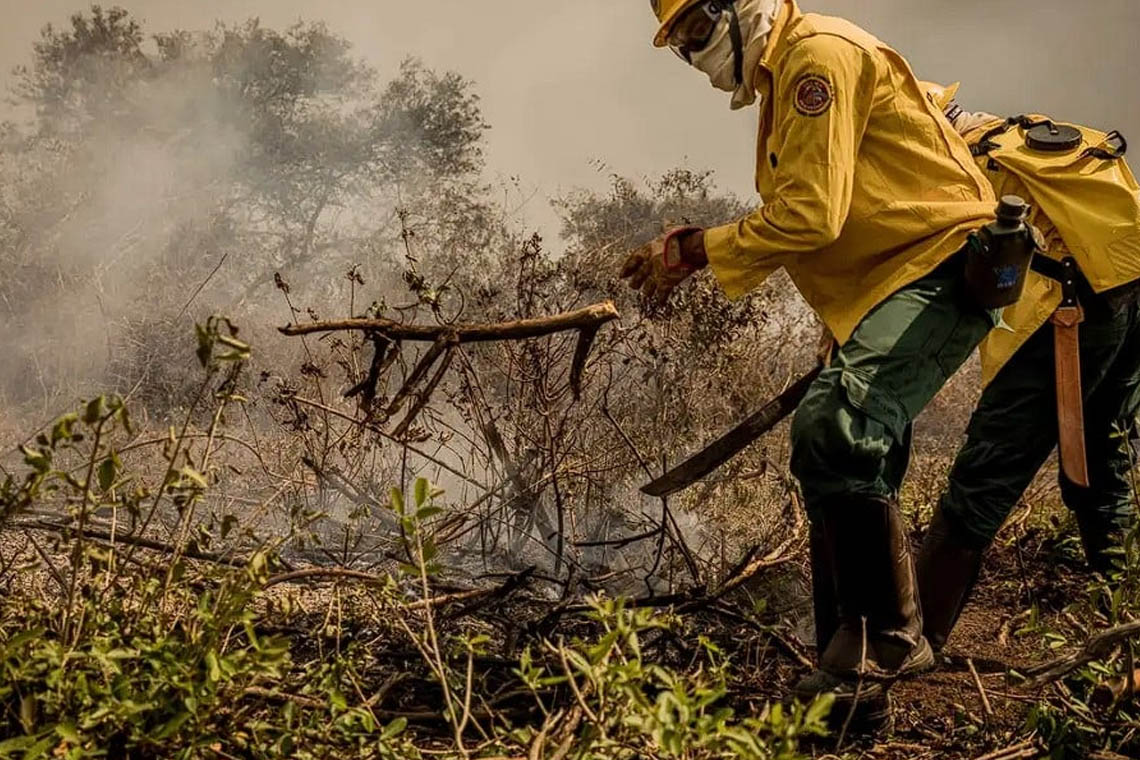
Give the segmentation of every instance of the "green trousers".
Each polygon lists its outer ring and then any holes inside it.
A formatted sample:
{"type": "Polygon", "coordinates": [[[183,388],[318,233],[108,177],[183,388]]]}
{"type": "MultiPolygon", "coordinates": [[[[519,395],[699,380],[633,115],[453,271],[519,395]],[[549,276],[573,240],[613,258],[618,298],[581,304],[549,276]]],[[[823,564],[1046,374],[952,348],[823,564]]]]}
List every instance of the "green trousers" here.
{"type": "MultiPolygon", "coordinates": [[[[1058,442],[1052,325],[1045,325],[1014,356],[987,387],[969,424],[968,439],[955,460],[941,507],[957,540],[973,549],[986,548],[1058,442]]],[[[1082,488],[1060,475],[1061,498],[1075,514],[1090,562],[1100,570],[1104,559],[1097,556],[1112,542],[1112,534],[1127,527],[1132,520],[1131,455],[1128,441],[1140,403],[1140,308],[1134,300],[1120,305],[1086,304],[1086,320],[1080,327],[1080,349],[1090,487],[1082,488]]]]}
{"type": "Polygon", "coordinates": [[[963,274],[964,255],[958,254],[925,277],[893,294],[866,316],[813,385],[798,408],[793,421],[791,470],[800,482],[810,518],[818,522],[822,505],[848,495],[896,498],[909,462],[912,422],[995,324],[995,315],[978,308],[966,293],[963,274]]]}

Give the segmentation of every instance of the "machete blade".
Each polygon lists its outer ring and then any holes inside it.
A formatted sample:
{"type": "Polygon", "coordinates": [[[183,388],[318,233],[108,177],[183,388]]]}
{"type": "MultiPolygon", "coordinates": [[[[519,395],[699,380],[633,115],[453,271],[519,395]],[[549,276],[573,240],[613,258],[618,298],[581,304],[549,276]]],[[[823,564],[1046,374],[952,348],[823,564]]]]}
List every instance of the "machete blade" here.
{"type": "Polygon", "coordinates": [[[776,425],[794,411],[806,394],[809,387],[820,374],[822,367],[817,367],[796,381],[778,396],[733,429],[679,465],[640,489],[643,493],[657,497],[668,496],[686,488],[711,473],[776,425]]]}

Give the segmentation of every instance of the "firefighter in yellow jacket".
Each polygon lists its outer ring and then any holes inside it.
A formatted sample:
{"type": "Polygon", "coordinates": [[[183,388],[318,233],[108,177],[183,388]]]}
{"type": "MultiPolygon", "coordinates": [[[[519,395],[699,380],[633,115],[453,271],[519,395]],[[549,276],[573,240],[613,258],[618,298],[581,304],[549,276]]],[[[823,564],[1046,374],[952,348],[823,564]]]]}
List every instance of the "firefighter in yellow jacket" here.
{"type": "Polygon", "coordinates": [[[908,459],[911,423],[996,323],[996,314],[976,306],[965,289],[962,259],[971,234],[994,218],[995,199],[991,186],[975,164],[966,145],[925,94],[904,58],[874,37],[842,19],[802,13],[794,0],[651,0],[661,26],[655,40],[707,75],[714,87],[731,93],[733,108],[757,103],[760,113],[756,181],[765,204],[741,220],[718,228],[677,230],[633,253],[621,274],[650,297],[661,299],[697,269],[709,267],[730,297],[741,297],[782,266],[836,338],[840,348],[798,409],[793,424],[792,470],[801,484],[811,524],[819,667],[795,688],[804,699],[829,691],[841,700],[883,695],[885,682],[932,667],[933,654],[923,634],[912,558],[896,500],[908,459]]]}
{"type": "Polygon", "coordinates": [[[1088,562],[1093,569],[1107,574],[1112,569],[1111,550],[1134,520],[1130,476],[1133,460],[1127,444],[1140,404],[1140,187],[1124,159],[1127,143],[1121,135],[1033,116],[1004,119],[985,113],[968,113],[952,102],[957,89],[929,85],[931,98],[971,146],[979,164],[999,193],[1016,193],[1036,206],[1033,219],[1048,243],[1035,261],[1022,300],[1004,312],[1004,328],[993,331],[981,347],[986,388],[969,424],[967,441],[957,457],[918,559],[925,634],[937,650],[944,645],[978,574],[983,553],[1054,447],[1060,444],[1060,488],[1064,504],[1074,512],[1088,562]]]}

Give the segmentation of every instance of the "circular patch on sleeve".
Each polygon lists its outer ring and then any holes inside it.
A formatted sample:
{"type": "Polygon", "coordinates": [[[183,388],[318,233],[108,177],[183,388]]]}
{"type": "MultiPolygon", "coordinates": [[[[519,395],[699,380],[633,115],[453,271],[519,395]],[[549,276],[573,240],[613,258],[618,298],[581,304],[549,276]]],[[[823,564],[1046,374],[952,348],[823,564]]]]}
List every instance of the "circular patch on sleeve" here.
{"type": "Polygon", "coordinates": [[[820,75],[814,74],[806,74],[799,79],[796,86],[795,99],[795,105],[797,112],[804,116],[813,117],[819,116],[827,112],[830,108],[834,99],[832,87],[828,79],[820,75]]]}

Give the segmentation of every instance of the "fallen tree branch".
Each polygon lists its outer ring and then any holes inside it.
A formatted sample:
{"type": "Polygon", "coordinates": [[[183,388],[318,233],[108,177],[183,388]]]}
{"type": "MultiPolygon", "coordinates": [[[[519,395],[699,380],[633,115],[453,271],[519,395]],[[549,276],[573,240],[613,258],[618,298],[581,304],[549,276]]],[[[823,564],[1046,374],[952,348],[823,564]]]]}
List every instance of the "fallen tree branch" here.
{"type": "Polygon", "coordinates": [[[523,571],[513,574],[500,586],[479,597],[474,598],[472,602],[447,615],[450,619],[460,618],[472,615],[492,603],[506,598],[517,590],[526,586],[530,581],[538,567],[532,566],[523,571]]]}
{"type": "MultiPolygon", "coordinates": [[[[483,599],[487,597],[498,598],[504,597],[526,583],[536,568],[532,567],[519,573],[513,574],[503,583],[495,587],[484,589],[468,589],[408,602],[403,607],[408,610],[417,610],[440,607],[461,602],[483,599]]],[[[266,589],[282,584],[298,583],[316,580],[347,580],[360,582],[369,585],[386,586],[390,581],[389,577],[346,568],[328,568],[314,567],[275,575],[267,580],[262,589],[266,589]]],[[[468,614],[482,605],[469,605],[461,614],[468,614]]],[[[462,616],[457,613],[451,616],[456,617],[462,616]]]]}
{"type": "Polygon", "coordinates": [[[1140,636],[1140,620],[1134,620],[1119,626],[1099,632],[1088,639],[1080,650],[1060,658],[1026,670],[1024,674],[1030,678],[1024,685],[1027,689],[1035,689],[1065,676],[1071,672],[1093,661],[1107,656],[1116,645],[1133,637],[1140,636]]]}
{"type": "Polygon", "coordinates": [[[109,544],[124,544],[167,554],[179,554],[190,559],[238,568],[244,568],[248,563],[248,559],[237,557],[229,557],[188,547],[180,551],[173,545],[129,534],[114,534],[90,528],[83,528],[45,521],[11,523],[11,528],[36,530],[61,534],[77,534],[96,541],[109,544]]]}
{"type": "Polygon", "coordinates": [[[276,575],[269,578],[262,588],[267,589],[280,584],[292,584],[315,580],[339,579],[354,580],[373,585],[385,585],[390,581],[388,577],[345,568],[323,568],[318,567],[303,569],[276,575]]]}
{"type": "Polygon", "coordinates": [[[596,330],[602,325],[618,318],[619,314],[612,302],[606,301],[574,311],[552,316],[499,323],[442,325],[408,325],[385,319],[351,319],[315,322],[282,327],[278,330],[287,337],[339,331],[365,331],[378,333],[392,340],[435,341],[449,333],[453,333],[459,343],[516,340],[543,336],[570,330],[596,330]]]}
{"type": "MultiPolygon", "coordinates": [[[[310,697],[257,686],[250,686],[242,690],[242,695],[266,699],[277,703],[292,702],[299,707],[320,710],[328,710],[332,707],[328,702],[310,697]]],[[[446,716],[442,710],[390,710],[368,707],[376,716],[386,720],[403,718],[409,721],[433,723],[446,723],[446,716]]],[[[472,711],[472,717],[481,720],[490,720],[501,716],[498,711],[486,710],[472,711]]]]}

